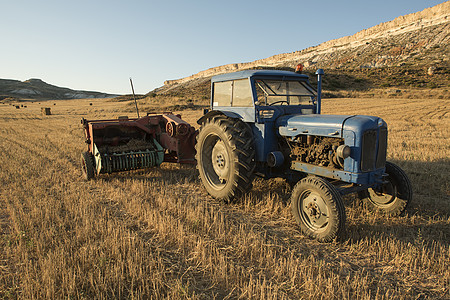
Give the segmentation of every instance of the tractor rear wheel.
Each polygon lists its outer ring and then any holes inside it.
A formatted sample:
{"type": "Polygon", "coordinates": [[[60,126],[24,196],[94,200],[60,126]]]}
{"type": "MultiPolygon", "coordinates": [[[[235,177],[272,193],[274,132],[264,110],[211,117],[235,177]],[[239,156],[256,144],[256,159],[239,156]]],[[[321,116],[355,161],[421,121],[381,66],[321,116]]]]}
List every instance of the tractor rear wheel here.
{"type": "Polygon", "coordinates": [[[390,162],[386,162],[386,172],[388,175],[386,184],[378,189],[373,189],[371,188],[358,193],[359,198],[366,202],[371,209],[378,209],[390,216],[398,216],[404,211],[411,200],[413,195],[411,184],[405,172],[400,167],[395,164],[390,162]]]}
{"type": "Polygon", "coordinates": [[[345,222],[346,218],[344,205],[340,194],[334,186],[326,180],[315,176],[308,176],[297,183],[293,190],[291,198],[291,206],[293,214],[300,227],[303,234],[320,242],[331,242],[332,240],[342,238],[345,232],[345,222]]]}
{"type": "Polygon", "coordinates": [[[251,189],[254,177],[255,159],[254,141],[251,129],[246,123],[238,119],[233,119],[223,115],[215,115],[206,119],[202,124],[199,134],[197,138],[196,151],[197,168],[202,182],[209,194],[215,198],[228,202],[243,195],[251,189]]]}
{"type": "Polygon", "coordinates": [[[83,152],[81,155],[81,164],[83,177],[85,180],[89,180],[93,178],[95,174],[94,167],[94,162],[92,154],[88,152],[83,152]]]}

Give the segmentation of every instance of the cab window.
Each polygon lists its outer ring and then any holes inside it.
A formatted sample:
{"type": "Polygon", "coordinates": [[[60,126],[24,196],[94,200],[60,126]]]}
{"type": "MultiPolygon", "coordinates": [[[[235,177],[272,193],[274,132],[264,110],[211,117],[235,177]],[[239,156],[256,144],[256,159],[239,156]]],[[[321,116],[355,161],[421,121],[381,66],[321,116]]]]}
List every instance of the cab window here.
{"type": "Polygon", "coordinates": [[[300,81],[276,80],[256,80],[256,89],[259,105],[299,105],[312,104],[315,96],[315,91],[305,83],[300,81]]]}
{"type": "Polygon", "coordinates": [[[233,93],[232,106],[241,107],[249,107],[253,106],[252,93],[252,91],[250,83],[248,79],[244,79],[240,80],[235,80],[233,83],[233,93]]]}
{"type": "Polygon", "coordinates": [[[241,79],[232,81],[218,82],[214,83],[214,101],[213,106],[224,106],[245,107],[249,107],[253,106],[253,102],[252,91],[249,79],[241,79]]]}
{"type": "Polygon", "coordinates": [[[214,101],[213,105],[216,106],[230,106],[231,102],[232,90],[232,83],[231,81],[227,81],[225,82],[215,82],[214,85],[214,98],[213,96],[214,101]]]}

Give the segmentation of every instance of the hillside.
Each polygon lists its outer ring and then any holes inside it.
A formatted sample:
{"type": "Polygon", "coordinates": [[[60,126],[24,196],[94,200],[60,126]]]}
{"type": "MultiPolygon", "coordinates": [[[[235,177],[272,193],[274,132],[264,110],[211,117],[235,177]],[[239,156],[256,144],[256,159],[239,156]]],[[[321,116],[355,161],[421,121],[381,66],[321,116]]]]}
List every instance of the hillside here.
{"type": "Polygon", "coordinates": [[[75,90],[56,86],[47,83],[39,79],[31,79],[21,82],[23,81],[4,79],[0,79],[0,101],[7,102],[8,100],[31,99],[37,99],[41,100],[48,99],[72,99],[95,98],[103,98],[118,96],[99,92],[75,90]]]}
{"type": "Polygon", "coordinates": [[[399,17],[391,21],[361,31],[353,35],[333,40],[299,51],[281,54],[247,63],[230,64],[208,69],[188,77],[175,80],[167,80],[164,86],[149,93],[149,95],[169,95],[195,99],[199,101],[209,96],[209,80],[213,75],[247,69],[264,68],[284,69],[291,70],[300,62],[304,65],[306,74],[312,75],[317,68],[325,68],[324,88],[330,92],[330,96],[339,96],[338,91],[370,91],[377,89],[393,88],[394,93],[398,93],[397,88],[406,89],[441,89],[438,93],[440,97],[448,98],[449,73],[450,11],[450,1],[443,3],[419,12],[399,17]]]}

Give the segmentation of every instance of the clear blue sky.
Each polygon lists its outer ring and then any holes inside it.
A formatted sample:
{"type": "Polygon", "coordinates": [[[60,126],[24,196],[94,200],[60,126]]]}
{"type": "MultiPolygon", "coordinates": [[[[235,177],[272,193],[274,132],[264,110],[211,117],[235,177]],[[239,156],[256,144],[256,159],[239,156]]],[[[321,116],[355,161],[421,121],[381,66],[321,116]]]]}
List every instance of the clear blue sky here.
{"type": "Polygon", "coordinates": [[[23,80],[38,78],[55,85],[83,90],[90,90],[121,94],[130,92],[129,77],[133,77],[136,93],[146,93],[155,88],[161,86],[166,79],[175,79],[191,75],[208,68],[225,64],[251,61],[282,53],[297,51],[333,39],[349,35],[399,16],[419,11],[446,1],[422,0],[337,1],[333,0],[315,1],[293,0],[219,0],[168,0],[164,1],[144,0],[92,0],[60,1],[40,0],[0,0],[0,78],[23,80]]]}

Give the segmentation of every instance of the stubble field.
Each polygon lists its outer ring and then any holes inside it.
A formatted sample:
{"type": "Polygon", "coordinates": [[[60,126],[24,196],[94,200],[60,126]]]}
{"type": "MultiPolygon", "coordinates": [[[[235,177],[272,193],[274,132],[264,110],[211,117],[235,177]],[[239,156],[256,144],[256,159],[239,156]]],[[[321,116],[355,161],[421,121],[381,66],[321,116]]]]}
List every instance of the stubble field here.
{"type": "MultiPolygon", "coordinates": [[[[80,121],[81,117],[92,119],[118,117],[129,107],[126,102],[116,103],[105,100],[77,100],[27,104],[27,108],[17,109],[0,103],[0,298],[49,298],[204,299],[428,299],[450,299],[450,102],[442,99],[372,99],[325,99],[323,105],[324,113],[377,115],[385,119],[389,126],[388,159],[400,165],[412,180],[414,198],[405,216],[389,217],[367,211],[352,197],[345,197],[347,220],[347,238],[341,243],[322,244],[302,236],[291,214],[289,200],[290,188],[281,180],[255,181],[253,190],[236,204],[225,204],[212,199],[201,186],[195,168],[164,163],[161,168],[102,176],[89,182],[82,181],[79,161],[80,153],[86,149],[80,121]],[[40,106],[52,107],[53,116],[40,116],[40,106]]],[[[186,120],[193,125],[202,111],[181,111],[186,120]]]]}

